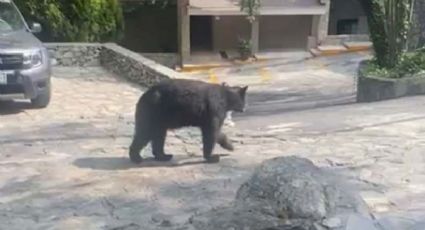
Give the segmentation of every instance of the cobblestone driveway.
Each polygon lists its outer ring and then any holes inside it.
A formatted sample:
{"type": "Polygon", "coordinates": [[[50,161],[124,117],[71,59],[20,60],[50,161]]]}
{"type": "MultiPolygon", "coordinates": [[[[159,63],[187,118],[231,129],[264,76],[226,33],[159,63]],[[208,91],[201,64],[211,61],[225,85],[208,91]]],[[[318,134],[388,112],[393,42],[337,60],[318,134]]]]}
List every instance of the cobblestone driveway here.
{"type": "MultiPolygon", "coordinates": [[[[358,187],[375,214],[399,225],[394,229],[404,229],[425,218],[425,173],[424,169],[425,131],[425,98],[418,97],[373,104],[345,106],[299,112],[286,113],[274,122],[275,116],[252,117],[253,121],[270,120],[260,131],[254,131],[248,126],[239,126],[226,130],[236,143],[237,150],[222,159],[219,164],[210,165],[204,164],[200,154],[199,131],[188,129],[170,133],[165,150],[176,155],[175,161],[168,163],[158,163],[150,160],[138,166],[130,163],[127,158],[127,147],[131,141],[134,104],[142,92],[140,88],[118,79],[98,68],[81,69],[67,68],[57,68],[53,81],[54,94],[52,104],[45,110],[28,110],[25,103],[11,104],[1,103],[0,111],[0,229],[164,229],[184,223],[192,214],[225,204],[233,199],[236,189],[249,175],[257,164],[266,159],[278,156],[294,154],[311,159],[320,166],[329,167],[346,176],[358,187]]],[[[219,154],[229,154],[224,150],[217,148],[219,154]]]]}

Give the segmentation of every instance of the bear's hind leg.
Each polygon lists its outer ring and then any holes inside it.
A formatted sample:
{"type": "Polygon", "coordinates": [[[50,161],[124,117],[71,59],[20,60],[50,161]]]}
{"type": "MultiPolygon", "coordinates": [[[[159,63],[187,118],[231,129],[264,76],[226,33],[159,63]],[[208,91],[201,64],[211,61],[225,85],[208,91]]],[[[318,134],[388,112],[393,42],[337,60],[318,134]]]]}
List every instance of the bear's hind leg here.
{"type": "Polygon", "coordinates": [[[134,137],[131,145],[129,149],[129,156],[131,161],[135,163],[139,163],[143,160],[141,156],[140,155],[140,151],[147,145],[150,140],[149,136],[145,133],[141,133],[140,131],[136,131],[136,133],[134,137]]]}
{"type": "Polygon", "coordinates": [[[164,152],[164,148],[167,131],[167,129],[158,127],[154,132],[154,134],[152,140],[152,148],[153,154],[156,160],[159,161],[169,161],[172,159],[173,155],[165,154],[164,152]]]}

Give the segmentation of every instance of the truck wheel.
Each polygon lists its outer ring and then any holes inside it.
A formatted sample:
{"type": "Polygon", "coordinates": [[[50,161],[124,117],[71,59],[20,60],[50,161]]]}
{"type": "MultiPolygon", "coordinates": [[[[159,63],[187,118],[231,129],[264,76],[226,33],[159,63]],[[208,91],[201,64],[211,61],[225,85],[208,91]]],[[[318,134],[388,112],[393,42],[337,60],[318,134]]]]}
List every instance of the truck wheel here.
{"type": "Polygon", "coordinates": [[[31,98],[31,103],[34,108],[43,108],[47,107],[50,102],[51,96],[51,86],[50,82],[49,82],[46,87],[46,91],[42,94],[38,95],[36,98],[32,99],[31,98]]]}

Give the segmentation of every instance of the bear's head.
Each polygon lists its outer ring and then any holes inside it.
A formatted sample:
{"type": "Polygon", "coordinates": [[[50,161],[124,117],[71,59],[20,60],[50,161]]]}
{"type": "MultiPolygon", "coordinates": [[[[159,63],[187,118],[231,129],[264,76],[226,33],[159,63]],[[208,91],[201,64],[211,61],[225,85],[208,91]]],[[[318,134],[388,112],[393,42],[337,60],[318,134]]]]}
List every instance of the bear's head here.
{"type": "Polygon", "coordinates": [[[248,86],[242,87],[231,87],[224,83],[221,86],[225,88],[227,105],[227,110],[231,111],[240,112],[244,112],[246,104],[246,93],[248,89],[248,86]]]}

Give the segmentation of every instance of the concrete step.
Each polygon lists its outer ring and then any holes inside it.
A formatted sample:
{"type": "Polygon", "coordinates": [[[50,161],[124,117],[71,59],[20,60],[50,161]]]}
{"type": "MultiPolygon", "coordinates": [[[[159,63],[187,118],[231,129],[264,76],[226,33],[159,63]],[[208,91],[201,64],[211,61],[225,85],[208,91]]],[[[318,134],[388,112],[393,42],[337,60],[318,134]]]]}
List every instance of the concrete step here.
{"type": "Polygon", "coordinates": [[[341,54],[346,52],[349,50],[344,46],[339,45],[337,46],[323,46],[323,45],[316,48],[311,49],[310,52],[311,52],[313,56],[317,57],[318,56],[328,56],[341,54]]]}
{"type": "Polygon", "coordinates": [[[316,48],[312,48],[314,49],[310,49],[310,53],[315,57],[321,56],[321,52],[316,48]]]}
{"type": "Polygon", "coordinates": [[[371,49],[372,47],[372,42],[344,42],[343,44],[345,48],[349,51],[366,51],[371,49]]]}
{"type": "Polygon", "coordinates": [[[319,45],[317,49],[321,52],[322,55],[333,55],[342,53],[347,51],[347,49],[346,47],[341,45],[329,46],[323,46],[321,45],[320,47],[319,45]]]}
{"type": "Polygon", "coordinates": [[[329,56],[336,55],[349,52],[368,51],[372,48],[372,43],[370,42],[344,42],[343,45],[322,45],[317,47],[310,50],[313,56],[317,57],[318,56],[329,56]]]}

